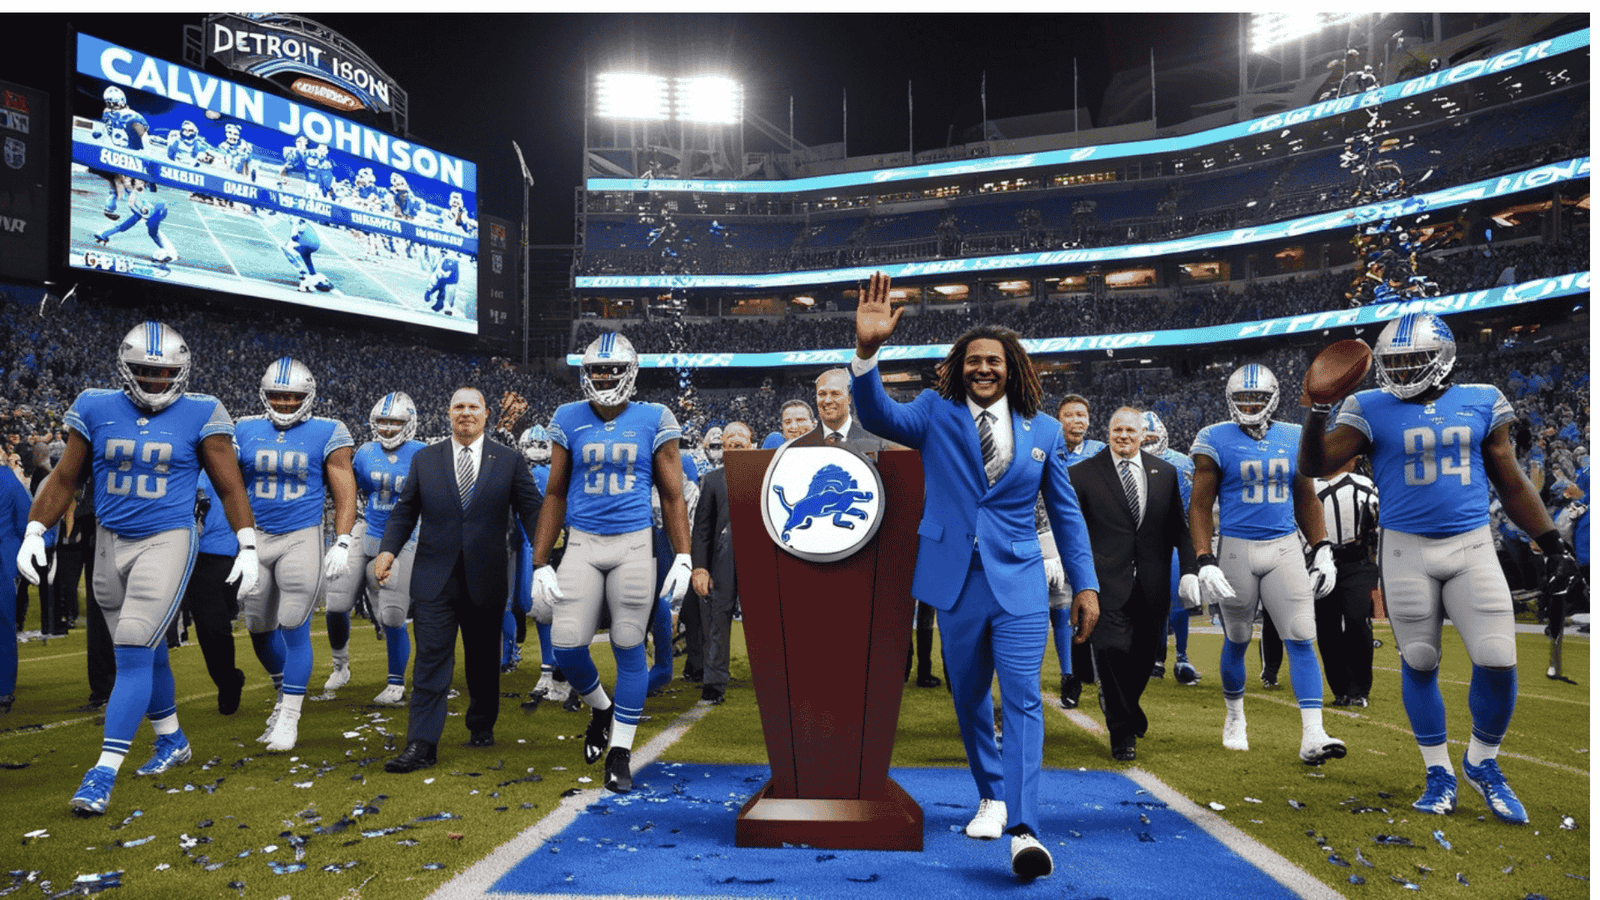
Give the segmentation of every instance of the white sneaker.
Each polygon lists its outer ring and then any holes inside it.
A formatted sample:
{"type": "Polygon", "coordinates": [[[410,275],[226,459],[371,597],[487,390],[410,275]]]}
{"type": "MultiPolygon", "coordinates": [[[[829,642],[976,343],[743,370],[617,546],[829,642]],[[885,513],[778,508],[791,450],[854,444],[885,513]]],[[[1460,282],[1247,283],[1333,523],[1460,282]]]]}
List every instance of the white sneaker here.
{"type": "Polygon", "coordinates": [[[1004,801],[985,799],[981,799],[976,813],[965,829],[965,834],[973,839],[990,840],[998,839],[1003,833],[1007,819],[1007,809],[1004,801]]]}
{"type": "Polygon", "coordinates": [[[268,742],[271,738],[280,715],[282,704],[280,695],[279,701],[275,704],[271,713],[265,724],[265,729],[261,736],[256,739],[257,742],[264,743],[268,742]]]}
{"type": "Polygon", "coordinates": [[[297,742],[299,713],[295,711],[288,711],[280,710],[265,749],[270,752],[284,752],[294,749],[297,742]]]}
{"type": "Polygon", "coordinates": [[[1011,860],[1013,873],[1026,881],[1050,875],[1053,870],[1053,860],[1050,854],[1034,834],[1026,833],[1011,836],[1011,860]]]}
{"type": "Polygon", "coordinates": [[[546,695],[546,701],[554,703],[563,703],[567,701],[571,693],[570,682],[566,681],[556,681],[552,680],[551,687],[546,695]]]}
{"type": "Polygon", "coordinates": [[[1245,751],[1249,749],[1247,735],[1246,720],[1243,714],[1236,714],[1229,712],[1225,720],[1222,743],[1225,748],[1234,750],[1245,751]]]}
{"type": "Polygon", "coordinates": [[[390,684],[374,698],[374,703],[387,706],[401,706],[404,702],[404,690],[403,685],[396,685],[390,684]]]}
{"type": "Polygon", "coordinates": [[[543,671],[541,676],[535,687],[530,693],[530,697],[536,695],[544,695],[547,699],[555,684],[551,671],[543,671]]]}
{"type": "Polygon", "coordinates": [[[1336,759],[1345,757],[1347,749],[1343,741],[1328,736],[1321,725],[1311,725],[1303,729],[1299,754],[1301,759],[1309,765],[1319,765],[1327,759],[1336,759]]]}
{"type": "Polygon", "coordinates": [[[348,664],[336,664],[324,685],[325,692],[333,692],[345,686],[350,681],[351,675],[348,664]]]}

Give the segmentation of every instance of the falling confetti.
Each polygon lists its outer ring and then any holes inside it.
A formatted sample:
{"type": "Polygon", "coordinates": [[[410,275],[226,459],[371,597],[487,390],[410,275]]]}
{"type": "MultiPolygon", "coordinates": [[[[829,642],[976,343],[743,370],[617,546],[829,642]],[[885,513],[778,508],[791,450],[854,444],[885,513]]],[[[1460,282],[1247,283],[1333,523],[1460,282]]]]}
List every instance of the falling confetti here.
{"type": "Polygon", "coordinates": [[[1216,801],[1212,801],[1207,805],[1213,810],[1218,811],[1222,811],[1226,809],[1224,805],[1216,801]]]}
{"type": "Polygon", "coordinates": [[[1573,816],[1566,815],[1561,816],[1561,822],[1559,827],[1563,830],[1576,830],[1577,824],[1573,816]]]}

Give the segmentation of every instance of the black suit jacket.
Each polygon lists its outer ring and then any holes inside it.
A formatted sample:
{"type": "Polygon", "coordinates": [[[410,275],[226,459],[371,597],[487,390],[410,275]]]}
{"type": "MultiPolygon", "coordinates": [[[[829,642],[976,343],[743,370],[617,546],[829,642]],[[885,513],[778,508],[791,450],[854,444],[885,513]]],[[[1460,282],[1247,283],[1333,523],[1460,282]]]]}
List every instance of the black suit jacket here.
{"type": "Polygon", "coordinates": [[[513,508],[530,535],[534,533],[543,499],[531,474],[518,452],[486,438],[470,504],[462,509],[453,460],[457,444],[449,438],[416,452],[396,506],[391,513],[380,546],[380,551],[398,554],[420,518],[421,524],[418,547],[409,588],[413,602],[428,602],[439,596],[459,559],[463,559],[467,593],[473,605],[504,605],[508,594],[508,531],[513,508]]]}
{"type": "MultiPolygon", "coordinates": [[[[880,436],[867,431],[856,418],[852,416],[849,430],[846,434],[843,444],[875,459],[878,452],[887,449],[893,449],[898,446],[880,436]]],[[[820,425],[795,440],[795,446],[820,446],[825,444],[828,430],[824,425],[820,425]]]]}
{"type": "Polygon", "coordinates": [[[732,547],[726,469],[719,467],[705,474],[700,481],[700,494],[693,513],[691,553],[694,567],[708,569],[712,580],[712,598],[731,601],[737,595],[736,576],[732,547]]]}
{"type": "Polygon", "coordinates": [[[1067,470],[1087,523],[1099,587],[1100,618],[1090,639],[1093,646],[1128,651],[1138,628],[1166,620],[1171,601],[1170,569],[1172,550],[1178,549],[1181,573],[1197,572],[1186,512],[1178,487],[1178,474],[1171,464],[1141,451],[1138,458],[1147,480],[1144,515],[1137,529],[1109,447],[1067,470]]]}

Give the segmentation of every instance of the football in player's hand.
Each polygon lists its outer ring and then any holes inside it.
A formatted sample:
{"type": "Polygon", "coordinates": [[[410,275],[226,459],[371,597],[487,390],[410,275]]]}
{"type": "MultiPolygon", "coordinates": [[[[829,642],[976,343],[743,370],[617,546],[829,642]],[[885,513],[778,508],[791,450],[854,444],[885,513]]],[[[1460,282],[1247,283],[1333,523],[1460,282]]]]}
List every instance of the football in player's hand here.
{"type": "Polygon", "coordinates": [[[1367,344],[1357,339],[1347,339],[1331,344],[1318,354],[1307,369],[1303,381],[1302,406],[1336,403],[1357,387],[1366,376],[1372,366],[1372,353],[1367,344]]]}

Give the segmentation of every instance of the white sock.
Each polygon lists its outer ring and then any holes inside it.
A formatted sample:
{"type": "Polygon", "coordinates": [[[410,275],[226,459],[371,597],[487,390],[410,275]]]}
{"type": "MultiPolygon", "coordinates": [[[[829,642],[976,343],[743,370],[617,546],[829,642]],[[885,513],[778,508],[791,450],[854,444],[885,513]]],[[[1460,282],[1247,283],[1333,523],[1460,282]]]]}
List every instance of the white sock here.
{"type": "Polygon", "coordinates": [[[631,750],[638,724],[629,724],[613,721],[609,746],[631,750]]]}
{"type": "Polygon", "coordinates": [[[581,695],[586,704],[593,709],[603,711],[610,708],[612,704],[611,700],[602,686],[597,686],[593,691],[581,695]]]}
{"type": "Polygon", "coordinates": [[[1453,772],[1452,765],[1450,760],[1448,742],[1430,746],[1424,746],[1418,745],[1426,767],[1431,768],[1436,766],[1444,768],[1446,771],[1453,772]]]}
{"type": "Polygon", "coordinates": [[[1479,740],[1478,736],[1474,735],[1470,738],[1465,758],[1466,762],[1474,766],[1482,765],[1485,760],[1495,759],[1498,755],[1499,745],[1489,745],[1479,740]]]}
{"type": "Polygon", "coordinates": [[[175,712],[159,720],[152,720],[151,723],[156,735],[163,735],[175,733],[179,730],[179,725],[176,713],[175,712]]]}
{"type": "Polygon", "coordinates": [[[103,750],[96,765],[111,768],[114,772],[119,770],[125,758],[125,754],[118,754],[103,750]]]}
{"type": "Polygon", "coordinates": [[[1303,730],[1312,728],[1323,729],[1323,711],[1321,707],[1308,709],[1304,708],[1300,709],[1303,730]]]}
{"type": "Polygon", "coordinates": [[[335,668],[344,667],[348,667],[349,659],[349,651],[348,644],[345,648],[337,649],[331,651],[332,664],[335,668]]]}
{"type": "Polygon", "coordinates": [[[305,697],[303,694],[290,695],[286,694],[281,697],[281,706],[279,710],[280,718],[287,716],[296,720],[299,718],[305,697]]]}
{"type": "Polygon", "coordinates": [[[1224,697],[1226,711],[1231,716],[1243,717],[1244,713],[1243,706],[1243,697],[1235,698],[1224,697]]]}

